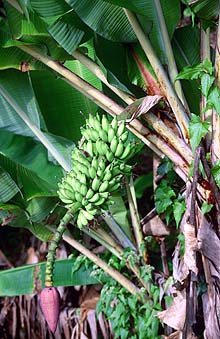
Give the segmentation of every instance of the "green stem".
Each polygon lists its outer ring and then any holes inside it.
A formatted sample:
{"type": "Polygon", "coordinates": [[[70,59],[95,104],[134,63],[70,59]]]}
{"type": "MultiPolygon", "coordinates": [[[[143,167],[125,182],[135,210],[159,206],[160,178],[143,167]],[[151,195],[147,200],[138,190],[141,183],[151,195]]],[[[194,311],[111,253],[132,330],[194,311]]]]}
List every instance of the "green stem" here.
{"type": "Polygon", "coordinates": [[[68,236],[64,234],[63,237],[64,241],[65,241],[71,245],[71,246],[84,255],[101,268],[114,279],[131,293],[135,295],[140,293],[141,292],[139,288],[135,285],[123,275],[119,272],[113,268],[111,267],[105,262],[85,247],[80,243],[71,237],[68,236]]]}
{"type": "Polygon", "coordinates": [[[109,212],[103,211],[102,212],[102,217],[103,219],[109,227],[120,243],[124,248],[128,248],[128,247],[135,251],[137,250],[131,241],[127,236],[116,222],[109,212]]]}
{"type": "Polygon", "coordinates": [[[69,164],[58,151],[51,143],[40,129],[31,121],[27,115],[18,105],[8,92],[0,85],[0,93],[4,98],[11,106],[21,118],[25,123],[37,137],[40,141],[47,149],[57,161],[66,171],[70,171],[70,169],[71,169],[69,164]]]}
{"type": "Polygon", "coordinates": [[[160,26],[160,33],[163,39],[164,49],[167,59],[168,70],[170,77],[172,83],[179,97],[186,108],[188,109],[188,106],[183,93],[180,81],[179,80],[175,81],[176,77],[178,74],[178,72],[170,41],[170,39],[168,33],[167,28],[162,10],[160,2],[160,0],[154,0],[158,18],[158,22],[160,26]]]}
{"type": "Polygon", "coordinates": [[[107,86],[125,102],[129,105],[130,104],[131,104],[135,101],[134,97],[132,100],[131,96],[119,89],[109,83],[104,73],[100,67],[91,59],[87,56],[82,53],[78,50],[75,50],[72,55],[76,59],[94,74],[107,86]]]}
{"type": "MultiPolygon", "coordinates": [[[[135,237],[138,249],[139,254],[143,256],[143,254],[142,247],[144,242],[143,237],[142,231],[140,225],[140,221],[138,212],[135,206],[134,200],[133,200],[129,184],[126,180],[126,186],[128,201],[130,212],[131,219],[135,237]]],[[[147,259],[147,254],[145,258],[143,259],[147,259]]]]}
{"type": "Polygon", "coordinates": [[[127,9],[124,10],[133,29],[142,47],[154,70],[157,75],[159,81],[162,89],[172,109],[178,123],[184,139],[188,142],[189,138],[188,131],[188,117],[186,111],[181,102],[177,96],[168,78],[164,69],[154,51],[152,47],[150,42],[143,31],[136,17],[136,15],[127,9]]]}
{"type": "Polygon", "coordinates": [[[61,220],[60,223],[55,232],[52,240],[49,245],[47,257],[45,275],[45,287],[49,287],[53,286],[53,273],[54,265],[56,254],[56,250],[61,239],[66,228],[66,225],[70,222],[73,217],[73,216],[70,211],[68,211],[61,220]]]}

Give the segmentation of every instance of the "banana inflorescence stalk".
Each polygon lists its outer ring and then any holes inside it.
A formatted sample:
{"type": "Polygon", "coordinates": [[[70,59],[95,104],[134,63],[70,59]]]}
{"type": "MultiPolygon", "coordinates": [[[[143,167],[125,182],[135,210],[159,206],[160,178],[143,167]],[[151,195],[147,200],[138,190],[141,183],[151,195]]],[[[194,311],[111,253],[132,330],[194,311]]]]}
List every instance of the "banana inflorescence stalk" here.
{"type": "Polygon", "coordinates": [[[128,136],[128,131],[126,130],[125,121],[118,121],[115,116],[110,124],[105,114],[101,117],[97,114],[96,116],[90,115],[86,121],[85,126],[82,130],[82,137],[78,147],[75,147],[72,153],[72,170],[62,179],[62,183],[58,184],[58,195],[67,208],[69,210],[62,219],[57,229],[49,246],[46,265],[45,278],[45,286],[40,295],[40,304],[46,320],[50,329],[54,333],[56,329],[59,315],[59,292],[53,285],[53,273],[55,258],[55,253],[59,242],[65,230],[67,224],[74,218],[78,227],[81,228],[86,226],[103,210],[107,210],[110,203],[110,194],[117,191],[121,185],[122,176],[131,174],[131,166],[124,164],[133,154],[135,149],[135,144],[132,142],[127,142],[128,136]]]}

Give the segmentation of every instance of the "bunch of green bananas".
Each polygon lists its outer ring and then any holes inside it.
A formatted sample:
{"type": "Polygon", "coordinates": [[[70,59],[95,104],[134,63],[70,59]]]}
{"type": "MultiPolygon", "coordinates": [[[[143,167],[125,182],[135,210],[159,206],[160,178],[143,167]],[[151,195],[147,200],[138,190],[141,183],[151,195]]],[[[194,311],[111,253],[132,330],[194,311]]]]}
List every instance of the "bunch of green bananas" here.
{"type": "Polygon", "coordinates": [[[120,183],[123,175],[130,175],[131,171],[131,166],[125,164],[125,162],[133,153],[135,145],[131,142],[125,144],[128,137],[128,133],[125,128],[125,123],[123,120],[119,125],[115,116],[110,124],[105,115],[102,116],[102,120],[98,115],[95,116],[89,115],[85,126],[82,130],[83,137],[79,144],[83,146],[75,147],[72,153],[72,170],[62,179],[62,183],[58,184],[59,187],[58,194],[60,198],[75,215],[78,228],[86,226],[102,209],[107,209],[110,202],[109,195],[113,192],[117,191],[120,187],[120,183]]]}

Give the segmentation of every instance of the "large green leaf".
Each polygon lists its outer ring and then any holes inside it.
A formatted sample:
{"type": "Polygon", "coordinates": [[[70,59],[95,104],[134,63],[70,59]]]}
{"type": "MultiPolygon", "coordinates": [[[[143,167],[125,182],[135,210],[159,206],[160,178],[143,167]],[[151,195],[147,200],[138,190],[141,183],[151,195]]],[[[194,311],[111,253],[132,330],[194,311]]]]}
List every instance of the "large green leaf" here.
{"type": "Polygon", "coordinates": [[[31,7],[42,17],[58,17],[62,15],[68,11],[70,9],[66,2],[62,0],[30,0],[31,7]]]}
{"type": "MultiPolygon", "coordinates": [[[[150,0],[146,1],[142,0],[126,0],[122,1],[116,0],[104,0],[110,3],[127,8],[133,11],[138,14],[139,21],[142,25],[143,29],[145,30],[145,34],[148,34],[150,39],[157,54],[163,63],[167,63],[166,53],[161,28],[160,19],[155,2],[154,0],[150,0]]],[[[178,23],[180,19],[180,0],[169,0],[171,1],[164,0],[160,1],[168,33],[171,38],[178,23]]]]}
{"type": "Polygon", "coordinates": [[[121,194],[115,194],[111,197],[111,201],[114,203],[109,207],[111,214],[115,220],[129,238],[132,239],[131,230],[130,225],[128,219],[128,214],[127,209],[123,200],[121,194]]]}
{"type": "MultiPolygon", "coordinates": [[[[26,294],[30,294],[38,290],[39,286],[40,285],[36,286],[37,281],[44,288],[44,281],[45,263],[40,263],[38,264],[28,265],[17,268],[6,270],[0,272],[0,297],[13,296],[26,294]]],[[[99,283],[94,277],[95,276],[91,276],[92,268],[85,268],[85,266],[81,266],[77,271],[72,272],[72,268],[74,263],[74,259],[67,259],[63,260],[58,260],[55,262],[54,277],[54,286],[63,286],[86,285],[99,283]]]]}
{"type": "MultiPolygon", "coordinates": [[[[0,72],[0,76],[1,86],[3,86],[4,90],[14,98],[15,98],[18,105],[27,115],[34,124],[39,128],[40,124],[39,110],[32,87],[30,78],[28,73],[24,73],[13,70],[6,70],[0,72]]],[[[33,132],[30,129],[19,116],[17,113],[0,93],[0,127],[13,133],[22,135],[27,136],[34,136],[33,132]]]]}
{"type": "Polygon", "coordinates": [[[53,209],[55,204],[57,203],[57,199],[53,199],[46,197],[36,197],[38,198],[34,198],[28,203],[27,207],[27,211],[29,214],[32,221],[38,223],[42,222],[46,217],[53,209]]]}
{"type": "Polygon", "coordinates": [[[84,37],[85,36],[84,40],[88,40],[91,36],[92,32],[79,18],[73,11],[66,14],[60,18],[53,24],[48,28],[48,30],[52,37],[70,54],[74,53],[73,52],[78,46],[84,37]]]}
{"type": "Polygon", "coordinates": [[[3,130],[0,134],[0,154],[8,158],[17,164],[21,165],[27,169],[32,171],[41,179],[49,183],[52,191],[57,189],[57,181],[61,180],[63,173],[61,168],[48,161],[47,150],[39,143],[35,142],[32,138],[15,135],[11,133],[3,130]]]}
{"type": "MultiPolygon", "coordinates": [[[[197,64],[200,62],[200,32],[197,27],[185,26],[187,27],[180,28],[175,31],[172,42],[172,45],[177,66],[180,72],[185,66],[197,64]]],[[[191,111],[198,114],[200,109],[199,104],[199,100],[200,94],[197,81],[181,81],[185,95],[191,111]]]]}
{"type": "MultiPolygon", "coordinates": [[[[36,96],[47,126],[49,131],[57,135],[60,135],[76,142],[81,138],[80,128],[85,120],[83,116],[86,116],[90,113],[95,113],[97,110],[97,105],[83,95],[61,79],[48,72],[32,72],[31,76],[36,96]]],[[[96,77],[77,61],[68,61],[64,65],[75,72],[84,79],[99,89],[101,89],[101,82],[96,77]]]]}
{"type": "Polygon", "coordinates": [[[2,202],[6,202],[8,201],[19,192],[19,188],[16,183],[11,177],[9,173],[4,170],[4,169],[0,167],[0,201],[2,202]]]}
{"type": "Polygon", "coordinates": [[[122,8],[108,3],[102,0],[66,0],[70,5],[76,12],[81,19],[92,29],[97,33],[107,39],[114,41],[131,42],[136,40],[136,37],[122,8]]]}

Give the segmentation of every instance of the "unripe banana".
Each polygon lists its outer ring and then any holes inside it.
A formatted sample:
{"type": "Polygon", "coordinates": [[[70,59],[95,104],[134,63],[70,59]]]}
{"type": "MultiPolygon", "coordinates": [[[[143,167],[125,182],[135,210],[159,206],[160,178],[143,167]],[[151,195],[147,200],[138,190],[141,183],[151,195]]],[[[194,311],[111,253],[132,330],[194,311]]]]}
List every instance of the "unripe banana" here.
{"type": "Polygon", "coordinates": [[[95,142],[97,154],[102,155],[103,155],[101,145],[102,147],[102,142],[100,139],[96,140],[96,144],[95,142]]]}
{"type": "Polygon", "coordinates": [[[99,200],[100,196],[99,197],[99,193],[96,193],[92,196],[94,197],[92,197],[89,199],[88,199],[90,203],[94,203],[99,200]]]}
{"type": "Polygon", "coordinates": [[[106,155],[110,150],[108,146],[105,142],[101,141],[102,155],[105,155],[106,157],[106,155]]]}
{"type": "Polygon", "coordinates": [[[106,161],[104,157],[101,157],[99,161],[98,168],[102,169],[100,170],[105,170],[106,165],[106,161]]]}
{"type": "Polygon", "coordinates": [[[113,154],[115,154],[118,144],[118,138],[115,136],[112,140],[110,144],[110,150],[111,150],[113,154]]]}
{"type": "Polygon", "coordinates": [[[91,199],[94,195],[95,194],[93,190],[90,188],[89,188],[85,197],[87,199],[91,199]]]}
{"type": "Polygon", "coordinates": [[[82,209],[81,212],[84,216],[86,219],[90,221],[94,219],[94,215],[89,212],[86,210],[82,209]]]}
{"type": "Polygon", "coordinates": [[[115,155],[116,157],[120,157],[124,151],[124,145],[120,140],[117,146],[117,150],[116,148],[115,155]]]}
{"type": "Polygon", "coordinates": [[[81,204],[85,207],[89,204],[89,201],[84,197],[82,200],[81,204]]]}
{"type": "Polygon", "coordinates": [[[116,184],[108,188],[108,191],[111,192],[117,191],[120,187],[122,185],[120,183],[116,183],[116,184]]]}
{"type": "Polygon", "coordinates": [[[72,183],[70,185],[68,178],[68,176],[63,179],[65,180],[62,180],[62,186],[65,190],[65,188],[69,190],[74,192],[74,187],[72,183]]]}
{"type": "Polygon", "coordinates": [[[86,196],[88,190],[86,185],[82,184],[81,185],[80,192],[83,197],[86,196]]]}
{"type": "Polygon", "coordinates": [[[74,187],[75,191],[81,194],[81,184],[79,180],[76,180],[74,187]]]}
{"type": "Polygon", "coordinates": [[[108,141],[110,144],[112,140],[115,136],[115,132],[113,128],[111,126],[108,131],[108,141]]]}
{"type": "Polygon", "coordinates": [[[107,181],[105,181],[100,185],[99,190],[100,193],[107,191],[109,183],[109,181],[105,180],[107,181]]]}
{"type": "Polygon", "coordinates": [[[102,129],[106,132],[108,132],[108,130],[110,127],[107,117],[104,115],[102,117],[102,123],[101,121],[102,126],[102,129]]]}
{"type": "Polygon", "coordinates": [[[124,132],[125,128],[125,121],[124,120],[122,121],[121,122],[117,130],[117,133],[116,133],[119,138],[124,132]]]}
{"type": "Polygon", "coordinates": [[[113,178],[113,179],[109,181],[109,188],[110,188],[116,184],[116,177],[113,178]]]}
{"type": "Polygon", "coordinates": [[[75,193],[75,197],[76,201],[80,202],[81,204],[83,197],[80,193],[76,191],[75,193]]]}
{"type": "Polygon", "coordinates": [[[81,131],[81,132],[84,138],[88,141],[92,138],[91,137],[90,130],[88,129],[84,129],[82,130],[81,131]]]}
{"type": "Polygon", "coordinates": [[[130,155],[132,147],[131,143],[127,144],[123,152],[119,158],[123,160],[124,159],[125,159],[130,155]]]}
{"type": "Polygon", "coordinates": [[[88,224],[88,220],[87,220],[82,212],[82,211],[81,209],[78,216],[77,223],[78,227],[81,228],[84,226],[86,226],[88,224]]]}
{"type": "Polygon", "coordinates": [[[99,200],[94,203],[94,205],[98,206],[104,203],[106,199],[104,197],[100,197],[99,200]]]}
{"type": "Polygon", "coordinates": [[[69,199],[68,199],[65,197],[59,192],[58,193],[59,197],[62,202],[66,204],[72,204],[73,201],[69,199]]]}
{"type": "Polygon", "coordinates": [[[92,168],[93,166],[95,170],[97,170],[99,162],[97,157],[93,157],[91,164],[92,168]]]}
{"type": "Polygon", "coordinates": [[[98,168],[97,172],[97,176],[98,176],[101,181],[104,175],[104,169],[98,168]]]}
{"type": "Polygon", "coordinates": [[[109,193],[107,192],[101,192],[103,193],[99,193],[99,196],[105,199],[107,199],[109,195],[109,193]]]}
{"type": "Polygon", "coordinates": [[[92,157],[94,155],[93,152],[94,154],[93,149],[93,144],[91,140],[90,140],[86,143],[85,152],[86,150],[88,154],[92,157]]]}
{"type": "Polygon", "coordinates": [[[125,143],[127,141],[129,133],[127,132],[129,131],[125,131],[120,137],[121,141],[125,143]]]}
{"type": "Polygon", "coordinates": [[[100,139],[101,139],[105,142],[109,141],[108,140],[108,136],[106,132],[107,131],[105,131],[102,129],[100,129],[98,133],[99,133],[99,135],[100,139]]]}
{"type": "Polygon", "coordinates": [[[118,121],[116,116],[115,115],[111,123],[111,125],[112,127],[115,132],[115,134],[118,128],[118,121]]]}
{"type": "Polygon", "coordinates": [[[94,167],[90,166],[92,167],[89,167],[88,172],[91,179],[94,179],[96,175],[97,171],[94,167]]]}
{"type": "Polygon", "coordinates": [[[102,179],[104,180],[102,181],[110,181],[112,177],[112,173],[110,169],[109,170],[105,170],[105,173],[102,179]]]}
{"type": "Polygon", "coordinates": [[[114,158],[114,153],[113,155],[112,151],[108,151],[106,154],[106,157],[109,162],[112,162],[114,158]]]}
{"type": "Polygon", "coordinates": [[[80,172],[87,176],[89,176],[88,167],[80,162],[78,160],[78,162],[77,165],[78,163],[77,167],[80,172]]]}
{"type": "Polygon", "coordinates": [[[91,214],[94,216],[96,213],[97,215],[97,209],[95,208],[93,208],[92,204],[89,209],[86,205],[86,210],[91,214]]]}
{"type": "Polygon", "coordinates": [[[97,142],[95,141],[99,138],[99,134],[97,130],[93,129],[90,130],[91,136],[91,140],[95,142],[97,142]]]}
{"type": "Polygon", "coordinates": [[[70,172],[65,178],[65,181],[63,182],[67,183],[71,188],[72,186],[72,189],[74,189],[75,183],[75,179],[76,181],[75,176],[72,176],[70,172]]]}
{"type": "Polygon", "coordinates": [[[98,190],[101,183],[100,177],[99,179],[97,176],[93,179],[92,184],[91,186],[94,191],[97,191],[98,190]]]}
{"type": "Polygon", "coordinates": [[[86,185],[86,175],[83,173],[79,171],[77,175],[77,178],[80,183],[86,185]]]}
{"type": "Polygon", "coordinates": [[[94,120],[94,127],[97,132],[102,128],[101,125],[100,121],[97,119],[97,114],[96,117],[94,120]]]}
{"type": "Polygon", "coordinates": [[[62,184],[59,184],[59,187],[58,194],[61,200],[64,201],[63,199],[68,200],[70,200],[72,203],[74,199],[75,201],[75,195],[73,191],[68,191],[68,190],[64,188],[62,184]]]}
{"type": "Polygon", "coordinates": [[[114,177],[121,173],[121,171],[119,167],[120,166],[114,166],[112,172],[112,176],[114,177]]]}
{"type": "Polygon", "coordinates": [[[95,128],[95,122],[96,118],[91,114],[89,114],[89,116],[87,120],[86,121],[87,125],[90,127],[95,128]]]}

